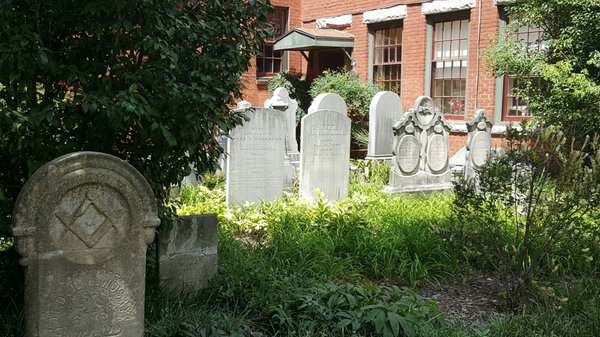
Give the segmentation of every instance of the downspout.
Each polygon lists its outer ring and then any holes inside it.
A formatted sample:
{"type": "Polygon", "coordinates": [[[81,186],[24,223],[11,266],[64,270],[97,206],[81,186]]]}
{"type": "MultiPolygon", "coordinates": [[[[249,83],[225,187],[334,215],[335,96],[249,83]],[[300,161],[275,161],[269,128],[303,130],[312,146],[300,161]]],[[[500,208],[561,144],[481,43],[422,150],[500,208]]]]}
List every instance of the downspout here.
{"type": "Polygon", "coordinates": [[[480,68],[481,44],[481,24],[482,10],[483,0],[479,1],[478,19],[478,23],[477,46],[477,57],[476,70],[475,93],[475,107],[474,111],[478,110],[479,87],[480,68]]]}

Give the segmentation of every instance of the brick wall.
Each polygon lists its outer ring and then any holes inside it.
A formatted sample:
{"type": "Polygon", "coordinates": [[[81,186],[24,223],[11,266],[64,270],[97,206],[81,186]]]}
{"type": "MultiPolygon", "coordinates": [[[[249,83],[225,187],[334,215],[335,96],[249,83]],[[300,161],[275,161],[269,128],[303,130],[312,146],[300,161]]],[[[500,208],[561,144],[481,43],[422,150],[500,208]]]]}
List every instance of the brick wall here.
{"type": "MultiPolygon", "coordinates": [[[[251,102],[253,106],[257,106],[262,107],[265,100],[271,97],[267,89],[268,81],[264,80],[258,80],[256,76],[256,68],[255,59],[254,59],[247,73],[244,74],[241,80],[243,88],[243,99],[251,102]]],[[[288,30],[302,26],[301,14],[302,12],[301,7],[304,0],[271,0],[271,5],[278,7],[283,7],[288,8],[288,30]]],[[[288,68],[300,71],[304,71],[307,64],[299,52],[288,52],[288,68]]]]}
{"type": "MultiPolygon", "coordinates": [[[[368,61],[368,26],[363,23],[363,12],[403,4],[407,4],[407,16],[403,21],[402,90],[403,111],[411,108],[416,98],[424,94],[426,67],[426,45],[427,17],[421,13],[421,3],[429,1],[413,0],[332,0],[328,1],[318,0],[272,0],[273,5],[289,7],[289,28],[304,27],[315,28],[317,19],[352,14],[352,25],[342,29],[354,35],[354,44],[353,57],[356,62],[355,70],[363,82],[368,81],[369,66],[368,61]]],[[[479,25],[479,7],[470,9],[469,37],[469,49],[466,110],[465,122],[470,120],[477,108],[485,109],[490,117],[494,115],[496,82],[494,77],[480,60],[478,67],[478,60],[497,34],[499,26],[498,9],[493,0],[475,0],[478,7],[482,2],[481,23],[479,25]]],[[[266,83],[257,82],[254,65],[243,78],[244,89],[244,97],[256,106],[261,106],[269,96],[266,83]]],[[[289,67],[306,71],[306,62],[298,51],[290,51],[289,56],[289,67]]],[[[466,143],[466,134],[451,133],[450,149],[451,155],[460,149],[466,143]]],[[[453,123],[460,122],[453,119],[453,123]]]]}
{"type": "Polygon", "coordinates": [[[482,1],[481,20],[481,24],[479,24],[479,7],[471,9],[470,23],[469,50],[468,77],[468,93],[466,109],[467,113],[467,120],[471,119],[477,109],[485,109],[489,117],[494,115],[495,87],[496,89],[495,77],[485,66],[480,60],[478,70],[477,63],[479,50],[479,57],[481,58],[485,49],[492,44],[493,39],[497,36],[499,25],[499,18],[498,9],[492,0],[477,1],[478,6],[482,1]],[[477,89],[477,73],[479,73],[478,91],[477,89]],[[478,35],[480,43],[478,48],[478,35]],[[477,107],[475,105],[477,99],[477,107]]]}

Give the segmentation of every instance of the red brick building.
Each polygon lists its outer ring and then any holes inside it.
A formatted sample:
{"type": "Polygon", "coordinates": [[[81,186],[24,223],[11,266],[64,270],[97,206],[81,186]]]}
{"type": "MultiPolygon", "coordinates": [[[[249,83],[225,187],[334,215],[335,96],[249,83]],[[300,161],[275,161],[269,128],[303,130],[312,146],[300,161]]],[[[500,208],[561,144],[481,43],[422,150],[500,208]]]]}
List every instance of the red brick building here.
{"type": "MultiPolygon", "coordinates": [[[[517,97],[510,96],[509,86],[513,84],[511,78],[497,78],[482,63],[482,54],[504,28],[507,22],[502,5],[512,0],[309,0],[271,0],[276,9],[271,18],[274,27],[272,38],[265,43],[262,54],[256,57],[256,63],[243,78],[245,99],[259,107],[270,96],[267,87],[269,77],[284,69],[296,69],[312,79],[325,69],[342,66],[355,71],[363,81],[377,84],[383,90],[395,91],[402,99],[404,112],[410,108],[418,96],[427,95],[432,97],[436,105],[453,125],[451,140],[451,153],[455,152],[466,143],[466,121],[471,119],[477,109],[484,109],[497,125],[521,119],[527,115],[526,104],[517,97]]],[[[527,41],[536,39],[535,31],[524,29],[519,37],[527,41]]]]}

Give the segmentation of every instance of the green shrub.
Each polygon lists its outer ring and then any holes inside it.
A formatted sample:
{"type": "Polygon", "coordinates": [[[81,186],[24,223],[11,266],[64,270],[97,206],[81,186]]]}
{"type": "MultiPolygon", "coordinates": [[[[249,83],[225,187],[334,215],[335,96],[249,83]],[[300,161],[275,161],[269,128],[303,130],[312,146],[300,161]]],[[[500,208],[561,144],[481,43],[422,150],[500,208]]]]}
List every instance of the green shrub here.
{"type": "Polygon", "coordinates": [[[314,80],[310,88],[310,95],[314,98],[322,93],[335,93],[341,96],[344,100],[348,108],[348,115],[355,123],[364,124],[368,119],[369,109],[370,103],[377,90],[375,86],[371,84],[361,84],[359,77],[355,73],[343,69],[335,71],[326,70],[321,75],[314,80]]]}
{"type": "Polygon", "coordinates": [[[173,0],[78,2],[51,0],[45,1],[24,0],[0,2],[0,149],[0,237],[10,237],[9,228],[14,201],[26,180],[43,164],[66,153],[85,150],[109,153],[127,161],[142,173],[149,182],[161,205],[168,197],[168,189],[189,174],[191,163],[201,171],[213,170],[222,151],[214,136],[220,128],[226,132],[242,122],[242,115],[230,111],[229,106],[240,94],[240,76],[247,70],[265,32],[264,27],[271,5],[266,1],[247,1],[243,0],[184,2],[173,0]],[[85,21],[77,17],[85,12],[85,21]]]}
{"type": "Polygon", "coordinates": [[[509,146],[505,153],[491,157],[487,165],[479,173],[479,180],[477,184],[472,181],[461,181],[455,185],[454,209],[457,219],[446,234],[453,246],[476,264],[489,266],[499,271],[506,282],[509,303],[516,304],[534,289],[534,281],[552,273],[569,271],[574,272],[592,269],[600,252],[597,244],[600,231],[597,213],[600,206],[600,155],[598,138],[580,146],[568,141],[557,129],[533,129],[525,126],[522,131],[509,130],[509,146]],[[564,270],[570,267],[579,270],[564,270]]]}
{"type": "Polygon", "coordinates": [[[437,315],[437,309],[434,302],[421,300],[412,292],[394,287],[376,286],[371,284],[360,286],[349,284],[337,285],[330,282],[319,286],[303,289],[298,289],[291,297],[272,309],[272,324],[275,324],[276,331],[293,335],[300,333],[307,336],[318,334],[329,336],[338,336],[353,335],[394,337],[401,336],[414,337],[416,331],[421,324],[437,315]]]}

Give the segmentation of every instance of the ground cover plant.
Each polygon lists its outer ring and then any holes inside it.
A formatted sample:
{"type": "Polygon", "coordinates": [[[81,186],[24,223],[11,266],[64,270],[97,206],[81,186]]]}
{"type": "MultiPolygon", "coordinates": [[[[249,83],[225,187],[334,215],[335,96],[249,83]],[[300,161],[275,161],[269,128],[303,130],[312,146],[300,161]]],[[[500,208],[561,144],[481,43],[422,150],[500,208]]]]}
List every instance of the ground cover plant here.
{"type": "MultiPolygon", "coordinates": [[[[207,289],[191,298],[177,294],[162,293],[148,305],[148,336],[500,336],[591,336],[598,330],[600,302],[595,248],[582,252],[582,243],[554,245],[549,253],[555,260],[584,259],[587,263],[573,263],[554,274],[539,274],[532,280],[536,295],[523,302],[517,315],[499,293],[496,310],[505,315],[479,326],[445,317],[434,303],[418,296],[420,286],[427,283],[443,284],[459,284],[471,277],[468,270],[476,267],[491,275],[507,271],[492,264],[479,263],[473,256],[492,261],[503,255],[482,245],[475,250],[471,241],[459,241],[455,195],[439,194],[427,196],[405,195],[387,195],[381,192],[387,170],[364,162],[354,162],[350,197],[334,203],[323,200],[310,204],[290,192],[276,202],[250,204],[229,210],[225,208],[223,186],[211,180],[212,189],[205,186],[183,189],[180,214],[215,212],[219,217],[219,274],[207,289]]],[[[500,235],[472,223],[459,229],[463,235],[499,241],[493,247],[512,244],[510,235],[500,235]]],[[[550,258],[540,262],[546,267],[553,266],[550,258]]],[[[512,234],[505,225],[498,231],[512,234]]]]}
{"type": "MultiPolygon", "coordinates": [[[[323,200],[313,203],[300,199],[294,191],[273,202],[246,205],[236,208],[226,209],[223,176],[206,175],[202,186],[183,189],[179,207],[179,214],[216,213],[219,218],[219,272],[206,289],[194,294],[158,289],[149,275],[146,300],[146,336],[462,336],[593,336],[600,327],[600,292],[596,247],[584,252],[579,244],[554,246],[550,252],[555,259],[578,255],[592,257],[584,263],[574,263],[554,274],[538,274],[532,281],[537,293],[515,313],[504,306],[500,295],[495,310],[504,315],[475,325],[445,315],[434,302],[419,295],[424,284],[439,288],[442,296],[446,286],[466,283],[476,267],[492,276],[505,271],[491,264],[479,263],[473,256],[493,261],[500,254],[483,246],[475,249],[471,242],[459,240],[454,228],[460,228],[463,235],[498,240],[498,246],[512,242],[505,236],[476,228],[476,222],[463,227],[457,227],[456,196],[452,194],[416,195],[388,195],[381,192],[387,171],[385,166],[357,161],[352,166],[350,196],[337,202],[323,200]]],[[[21,303],[10,303],[0,325],[0,336],[20,336],[22,323],[21,303]]],[[[469,296],[468,288],[458,296],[469,296]]]]}

